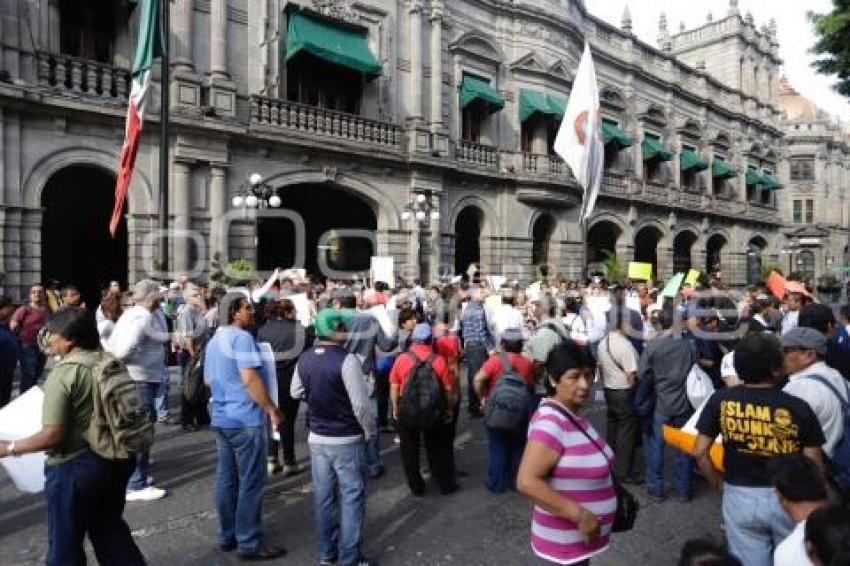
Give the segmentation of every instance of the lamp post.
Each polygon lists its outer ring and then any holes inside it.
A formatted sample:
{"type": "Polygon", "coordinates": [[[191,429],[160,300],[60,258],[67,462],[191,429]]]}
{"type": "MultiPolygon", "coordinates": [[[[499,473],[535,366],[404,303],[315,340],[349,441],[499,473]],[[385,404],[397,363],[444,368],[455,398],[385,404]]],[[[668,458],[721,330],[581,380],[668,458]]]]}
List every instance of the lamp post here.
{"type": "Polygon", "coordinates": [[[420,281],[422,278],[422,269],[420,247],[421,249],[421,233],[423,226],[428,225],[432,221],[437,221],[440,217],[438,206],[434,201],[434,196],[433,192],[424,190],[417,190],[412,192],[412,197],[410,201],[403,209],[400,216],[403,222],[408,222],[413,224],[412,231],[415,236],[415,242],[412,250],[416,255],[416,266],[419,273],[420,281]]]}
{"type": "Polygon", "coordinates": [[[252,173],[247,180],[240,185],[237,193],[232,199],[231,203],[234,208],[252,209],[273,208],[280,208],[282,201],[275,189],[263,179],[262,175],[258,173],[252,173]]]}

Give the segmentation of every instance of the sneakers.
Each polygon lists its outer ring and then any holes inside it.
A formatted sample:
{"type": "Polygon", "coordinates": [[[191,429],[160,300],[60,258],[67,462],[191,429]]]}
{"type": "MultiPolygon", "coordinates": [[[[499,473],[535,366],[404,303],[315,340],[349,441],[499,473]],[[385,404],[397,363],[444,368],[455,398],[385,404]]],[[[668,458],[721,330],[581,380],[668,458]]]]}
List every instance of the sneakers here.
{"type": "Polygon", "coordinates": [[[148,486],[140,490],[135,490],[127,491],[125,498],[126,502],[143,501],[151,501],[163,498],[166,494],[166,490],[158,488],[152,486],[148,486]]]}
{"type": "Polygon", "coordinates": [[[239,559],[243,561],[264,561],[271,560],[282,557],[287,553],[286,549],[282,547],[265,546],[255,551],[247,553],[238,553],[239,559]]]}

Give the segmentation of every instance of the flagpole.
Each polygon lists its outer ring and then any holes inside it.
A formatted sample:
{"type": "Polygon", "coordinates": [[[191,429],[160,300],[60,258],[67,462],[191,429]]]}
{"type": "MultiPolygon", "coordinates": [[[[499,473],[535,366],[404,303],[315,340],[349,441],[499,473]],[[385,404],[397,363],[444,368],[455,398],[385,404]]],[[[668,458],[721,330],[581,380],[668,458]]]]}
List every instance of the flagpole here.
{"type": "Polygon", "coordinates": [[[169,208],[169,157],[170,135],[169,113],[170,101],[170,0],[161,0],[161,38],[163,51],[161,58],[161,97],[160,116],[161,126],[159,163],[160,167],[159,206],[158,217],[159,243],[158,258],[160,271],[167,272],[169,265],[169,245],[168,230],[169,208]]]}
{"type": "Polygon", "coordinates": [[[582,256],[583,264],[581,281],[589,277],[589,273],[588,267],[589,265],[587,234],[587,226],[588,222],[587,219],[580,219],[580,223],[582,235],[582,243],[583,249],[582,256]]]}

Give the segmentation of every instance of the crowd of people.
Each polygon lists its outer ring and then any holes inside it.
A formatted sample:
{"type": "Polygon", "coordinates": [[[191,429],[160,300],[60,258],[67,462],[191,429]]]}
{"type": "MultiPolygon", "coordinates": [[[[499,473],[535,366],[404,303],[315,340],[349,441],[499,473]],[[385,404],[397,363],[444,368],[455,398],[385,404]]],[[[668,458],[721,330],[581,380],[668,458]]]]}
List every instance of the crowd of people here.
{"type": "Polygon", "coordinates": [[[111,282],[97,307],[86,309],[76,288],[68,284],[55,297],[39,284],[32,287],[25,306],[0,297],[0,406],[9,402],[17,365],[21,393],[38,383],[49,360],[42,431],[31,438],[0,444],[0,457],[47,449],[48,564],[77,563],[86,533],[101,563],[144,563],[122,517],[125,502],[157,500],[168,494],[152,483],[148,450],[120,460],[104,459],[89,449],[86,428],[95,400],[90,386],[104,355],[121,361],[150,420],[192,431],[210,425],[218,448],[214,501],[219,520],[219,549],[250,561],[283,557],[286,549],[267,540],[262,526],[262,499],[268,474],[302,474],[296,452],[296,419],[304,404],[320,564],[371,565],[362,550],[367,484],[386,473],[379,446],[381,433],[399,444],[403,470],[411,497],[426,497],[429,489],[419,466],[422,445],[437,493],[449,497],[461,487],[453,447],[462,408],[483,429],[488,441],[487,489],[496,496],[514,488],[534,502],[529,539],[536,555],[555,564],[583,564],[612,545],[629,485],[661,505],[669,496],[690,502],[698,473],[722,493],[723,526],[728,549],[703,541],[690,544],[683,550],[683,565],[713,556],[724,565],[846,564],[850,559],[850,513],[844,505],[850,438],[844,440],[850,395],[850,308],[819,305],[804,285],[791,281],[781,294],[760,282],[737,297],[713,280],[705,286],[685,285],[671,298],[649,283],[610,284],[599,276],[585,282],[538,282],[529,286],[483,277],[424,288],[416,282],[313,281],[294,272],[276,272],[271,279],[228,289],[203,287],[184,278],[170,283],[142,279],[128,292],[111,282]],[[665,481],[665,427],[681,428],[695,420],[696,440],[692,453],[675,450],[672,481],[665,481]],[[607,406],[604,435],[579,410],[592,399],[596,386],[607,406]],[[696,404],[688,389],[697,369],[713,390],[696,404]],[[181,409],[170,407],[170,367],[178,367],[181,409]],[[724,450],[721,471],[708,455],[719,438],[724,450]],[[200,375],[205,395],[186,395],[200,375]],[[106,504],[93,510],[83,502],[96,495],[106,504]]]}

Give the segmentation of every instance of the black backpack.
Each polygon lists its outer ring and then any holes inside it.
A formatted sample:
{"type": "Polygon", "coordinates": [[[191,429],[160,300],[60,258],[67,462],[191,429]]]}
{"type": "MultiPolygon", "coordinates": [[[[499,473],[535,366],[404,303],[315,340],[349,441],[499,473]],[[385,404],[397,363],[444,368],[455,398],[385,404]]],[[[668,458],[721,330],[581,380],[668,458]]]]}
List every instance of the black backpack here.
{"type": "Polygon", "coordinates": [[[181,417],[184,425],[202,425],[210,423],[207,408],[210,396],[209,388],[204,380],[205,350],[210,339],[206,339],[199,347],[187,366],[187,374],[181,398],[181,417]]]}
{"type": "Polygon", "coordinates": [[[530,403],[530,395],[524,379],[517,374],[504,351],[499,353],[503,369],[502,374],[498,377],[492,392],[487,400],[485,412],[485,424],[488,428],[505,432],[514,433],[520,432],[527,425],[530,403]]]}
{"type": "Polygon", "coordinates": [[[433,362],[436,357],[433,353],[425,360],[421,360],[411,352],[404,353],[413,360],[414,365],[402,391],[399,417],[405,425],[412,428],[427,429],[433,428],[440,423],[443,407],[441,386],[433,366],[433,362]]]}

